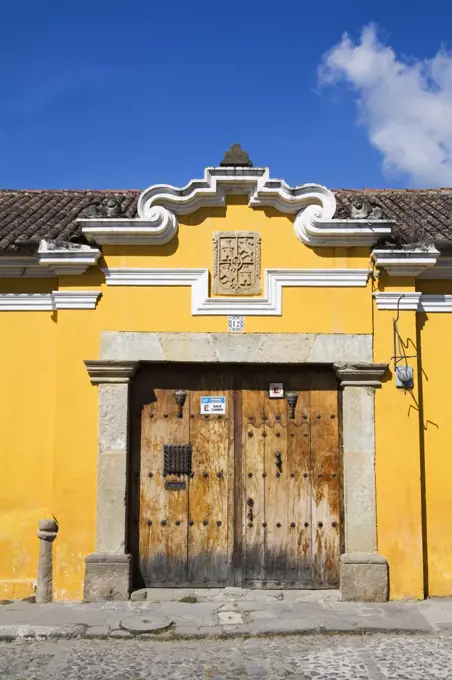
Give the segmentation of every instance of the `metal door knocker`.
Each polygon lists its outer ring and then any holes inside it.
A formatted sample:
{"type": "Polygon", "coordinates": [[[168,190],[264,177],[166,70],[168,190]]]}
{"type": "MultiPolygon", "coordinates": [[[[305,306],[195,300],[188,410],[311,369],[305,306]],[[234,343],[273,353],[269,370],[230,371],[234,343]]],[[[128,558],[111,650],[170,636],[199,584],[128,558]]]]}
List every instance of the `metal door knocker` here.
{"type": "Polygon", "coordinates": [[[248,518],[250,522],[252,522],[254,517],[253,512],[253,510],[254,502],[252,498],[248,498],[247,502],[248,508],[249,506],[248,518]]]}
{"type": "Polygon", "coordinates": [[[183,409],[185,402],[187,394],[186,391],[182,390],[177,390],[174,392],[174,396],[178,407],[177,418],[182,418],[183,416],[183,409]]]}

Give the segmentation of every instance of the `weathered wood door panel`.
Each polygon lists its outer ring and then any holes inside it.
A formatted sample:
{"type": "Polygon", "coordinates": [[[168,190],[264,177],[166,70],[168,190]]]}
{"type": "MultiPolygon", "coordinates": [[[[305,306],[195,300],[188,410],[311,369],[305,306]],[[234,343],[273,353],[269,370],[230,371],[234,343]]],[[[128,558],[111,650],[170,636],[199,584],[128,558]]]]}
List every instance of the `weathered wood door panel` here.
{"type": "Polygon", "coordinates": [[[177,482],[181,479],[176,475],[163,475],[163,452],[164,444],[187,444],[189,440],[189,418],[178,418],[174,396],[169,389],[154,389],[155,400],[143,407],[142,416],[141,481],[140,486],[140,543],[139,547],[141,572],[146,583],[184,582],[186,578],[187,560],[187,529],[188,495],[186,491],[165,491],[165,482],[177,482]]]}
{"type": "Polygon", "coordinates": [[[339,530],[340,514],[340,462],[338,444],[338,393],[331,375],[323,374],[312,376],[310,393],[311,407],[310,412],[311,436],[312,519],[312,547],[313,585],[337,584],[339,579],[340,534],[339,530]]]}
{"type": "Polygon", "coordinates": [[[323,369],[297,370],[291,367],[232,366],[150,367],[140,370],[139,381],[147,386],[141,405],[141,430],[139,446],[139,503],[135,503],[138,522],[140,575],[147,586],[195,585],[204,586],[242,584],[269,588],[312,587],[335,587],[338,582],[340,543],[340,472],[337,383],[333,373],[323,369]],[[163,449],[165,444],[189,444],[192,448],[192,474],[163,474],[163,449]],[[201,415],[201,396],[225,396],[226,414],[201,415]],[[285,398],[271,399],[268,390],[270,382],[283,382],[285,398]],[[175,397],[175,390],[184,390],[185,398],[181,413],[175,397]]]}
{"type": "Polygon", "coordinates": [[[230,492],[229,455],[233,453],[232,427],[233,420],[230,416],[233,412],[232,391],[222,384],[222,376],[218,376],[217,389],[213,390],[207,379],[200,375],[199,389],[190,391],[190,441],[193,451],[193,476],[189,479],[188,582],[201,585],[219,584],[224,586],[227,582],[230,553],[228,543],[228,509],[230,492]],[[215,396],[224,395],[227,401],[225,415],[200,415],[200,402],[203,395],[215,396]]]}
{"type": "Polygon", "coordinates": [[[243,545],[244,551],[244,577],[246,581],[261,580],[265,578],[265,452],[266,427],[262,417],[265,407],[265,396],[262,390],[257,389],[259,382],[253,385],[250,377],[250,389],[243,389],[242,394],[244,437],[244,479],[245,491],[243,499],[245,512],[244,524],[245,528],[245,533],[243,545]]]}
{"type": "Polygon", "coordinates": [[[339,538],[339,456],[337,420],[337,389],[334,376],[326,372],[290,372],[274,369],[248,379],[247,389],[243,389],[244,457],[247,512],[244,530],[244,579],[247,584],[264,587],[332,587],[338,584],[339,538]],[[286,394],[292,392],[297,402],[291,407],[287,399],[269,399],[268,385],[272,381],[283,382],[286,394]]]}
{"type": "Polygon", "coordinates": [[[140,573],[146,585],[177,585],[192,584],[201,586],[226,585],[231,558],[232,534],[232,490],[230,458],[233,453],[233,393],[230,387],[230,377],[213,372],[190,369],[170,372],[161,369],[149,372],[149,382],[153,385],[152,400],[142,407],[141,461],[140,468],[139,547],[140,573]],[[189,444],[192,452],[191,474],[164,474],[163,465],[164,444],[189,444]],[[211,396],[222,395],[226,397],[226,414],[201,415],[200,396],[211,396]],[[183,390],[185,398],[181,411],[175,397],[176,390],[183,390]]]}

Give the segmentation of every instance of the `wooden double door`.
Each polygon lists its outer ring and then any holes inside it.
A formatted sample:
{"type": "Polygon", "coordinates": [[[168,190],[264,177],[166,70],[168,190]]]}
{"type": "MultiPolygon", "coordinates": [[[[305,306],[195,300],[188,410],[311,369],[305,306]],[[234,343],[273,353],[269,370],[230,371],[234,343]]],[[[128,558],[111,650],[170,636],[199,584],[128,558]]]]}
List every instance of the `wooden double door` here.
{"type": "Polygon", "coordinates": [[[338,391],[334,373],[322,368],[303,369],[292,366],[263,366],[209,365],[161,367],[143,365],[135,379],[132,405],[131,538],[139,582],[148,586],[212,586],[239,585],[269,588],[335,588],[338,583],[341,525],[341,476],[339,450],[338,391]]]}

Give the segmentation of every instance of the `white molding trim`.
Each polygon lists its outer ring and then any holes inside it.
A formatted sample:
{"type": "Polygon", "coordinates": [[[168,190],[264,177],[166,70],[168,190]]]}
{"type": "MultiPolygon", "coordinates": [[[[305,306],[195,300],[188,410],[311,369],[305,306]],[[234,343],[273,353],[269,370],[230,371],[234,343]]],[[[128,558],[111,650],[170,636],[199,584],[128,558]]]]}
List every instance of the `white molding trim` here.
{"type": "Polygon", "coordinates": [[[442,279],[440,280],[448,279],[452,279],[452,256],[444,255],[440,255],[434,267],[426,269],[420,274],[419,278],[424,279],[442,279]]]}
{"type": "Polygon", "coordinates": [[[427,270],[431,270],[432,278],[435,278],[433,269],[437,263],[440,255],[439,251],[432,244],[426,248],[400,249],[377,249],[372,252],[372,257],[377,268],[384,268],[389,276],[407,276],[416,277],[427,270]]]}
{"type": "Polygon", "coordinates": [[[91,266],[95,265],[101,256],[100,250],[84,244],[69,244],[68,247],[63,247],[59,244],[43,238],[39,243],[36,254],[27,256],[19,255],[6,255],[0,256],[0,278],[46,278],[64,275],[81,275],[91,266]]]}
{"type": "Polygon", "coordinates": [[[418,309],[421,293],[417,292],[375,292],[373,294],[378,310],[384,310],[417,311],[418,309]]]}
{"type": "Polygon", "coordinates": [[[101,291],[74,291],[54,291],[52,294],[56,310],[69,309],[95,309],[98,301],[101,295],[101,291]]]}
{"type": "Polygon", "coordinates": [[[419,311],[431,313],[432,312],[452,312],[452,295],[448,294],[422,294],[421,297],[419,307],[419,311]]]}
{"type": "Polygon", "coordinates": [[[227,195],[236,194],[248,196],[248,205],[252,208],[272,207],[286,214],[297,215],[294,225],[296,235],[302,242],[311,246],[372,246],[383,235],[388,235],[391,231],[392,220],[367,218],[359,219],[333,219],[336,209],[336,200],[333,193],[325,187],[317,184],[308,184],[292,188],[282,180],[272,179],[268,168],[228,167],[211,167],[205,169],[204,178],[192,180],[181,189],[170,185],[154,185],[144,190],[138,200],[138,219],[84,218],[77,220],[88,240],[101,244],[161,244],[169,242],[176,234],[178,229],[177,215],[191,214],[201,207],[221,207],[225,205],[227,195]]]}
{"type": "Polygon", "coordinates": [[[409,311],[426,312],[430,313],[435,312],[444,312],[442,313],[452,312],[452,294],[424,294],[417,292],[377,292],[373,294],[376,302],[378,310],[392,310],[409,311]]]}
{"type": "Polygon", "coordinates": [[[16,294],[0,294],[0,311],[55,311],[69,309],[95,309],[101,293],[100,291],[52,291],[51,293],[43,294],[30,294],[26,293],[16,294]]]}
{"type": "Polygon", "coordinates": [[[209,315],[278,316],[282,314],[282,288],[289,287],[365,287],[369,274],[368,269],[266,269],[264,273],[264,297],[209,297],[209,271],[205,269],[150,269],[112,268],[103,270],[107,285],[118,286],[192,286],[191,305],[192,315],[209,315]]]}
{"type": "Polygon", "coordinates": [[[0,311],[54,311],[54,305],[52,293],[47,294],[0,294],[0,311]]]}

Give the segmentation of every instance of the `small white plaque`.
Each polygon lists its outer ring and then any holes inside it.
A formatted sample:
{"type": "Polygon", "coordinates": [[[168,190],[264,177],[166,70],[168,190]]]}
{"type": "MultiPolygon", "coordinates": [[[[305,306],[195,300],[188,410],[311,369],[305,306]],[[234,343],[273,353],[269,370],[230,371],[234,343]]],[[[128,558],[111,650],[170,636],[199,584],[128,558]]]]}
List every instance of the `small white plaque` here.
{"type": "Polygon", "coordinates": [[[283,398],[284,396],[284,388],[283,383],[270,383],[269,386],[269,398],[277,399],[278,398],[283,398]]]}
{"type": "Polygon", "coordinates": [[[226,414],[226,396],[202,396],[200,406],[200,413],[204,415],[215,414],[226,414]]]}
{"type": "Polygon", "coordinates": [[[229,316],[228,319],[228,331],[231,332],[244,332],[244,317],[242,316],[229,316]]]}

